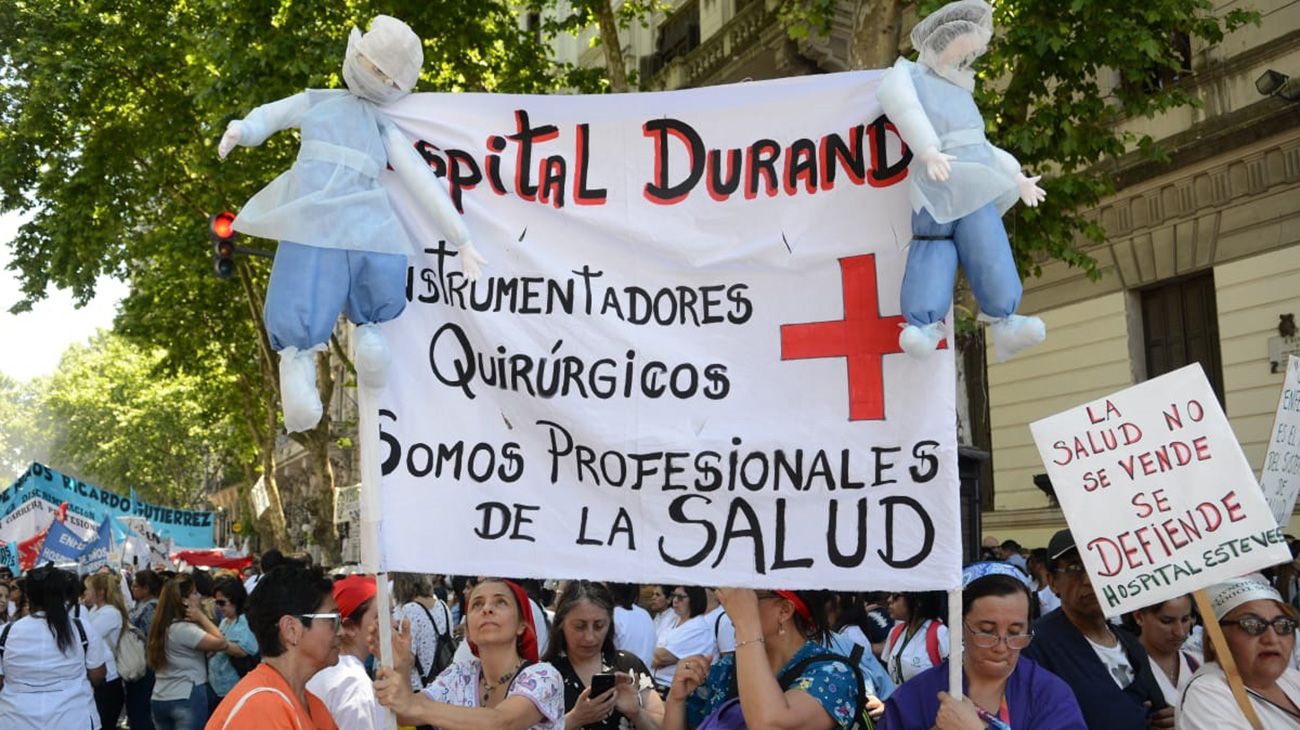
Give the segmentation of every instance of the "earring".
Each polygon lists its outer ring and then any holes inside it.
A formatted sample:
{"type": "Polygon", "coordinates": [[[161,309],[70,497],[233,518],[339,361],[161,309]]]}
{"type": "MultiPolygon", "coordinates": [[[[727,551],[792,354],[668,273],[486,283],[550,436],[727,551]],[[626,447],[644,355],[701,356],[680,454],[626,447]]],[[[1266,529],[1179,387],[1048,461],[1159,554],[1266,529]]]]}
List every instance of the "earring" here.
{"type": "Polygon", "coordinates": [[[778,635],[782,635],[782,636],[786,633],[784,620],[778,624],[778,635]]]}

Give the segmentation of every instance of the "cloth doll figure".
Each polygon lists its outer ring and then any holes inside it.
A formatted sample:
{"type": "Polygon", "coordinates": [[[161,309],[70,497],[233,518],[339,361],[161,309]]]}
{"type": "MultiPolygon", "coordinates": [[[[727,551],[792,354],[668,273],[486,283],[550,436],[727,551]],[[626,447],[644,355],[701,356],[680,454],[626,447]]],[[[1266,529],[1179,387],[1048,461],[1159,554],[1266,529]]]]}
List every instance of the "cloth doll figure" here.
{"type": "Polygon", "coordinates": [[[984,136],[984,121],[973,99],[974,80],[973,61],[983,54],[992,35],[992,8],[982,0],[958,0],[940,8],[917,24],[910,36],[920,56],[915,63],[901,57],[883,78],[877,94],[882,107],[915,156],[908,174],[913,231],[901,292],[901,309],[907,323],[900,335],[900,346],[913,357],[927,357],[943,337],[943,321],[951,306],[957,266],[964,269],[980,309],[980,320],[992,323],[992,337],[999,360],[1046,339],[1042,319],[1015,314],[1023,289],[1001,217],[1018,199],[1034,207],[1046,197],[1036,177],[1026,178],[1014,156],[990,144],[984,136]]]}
{"type": "Polygon", "coordinates": [[[313,429],[322,414],[316,382],[316,352],[324,349],[341,310],[355,325],[355,364],[361,385],[378,389],[385,384],[391,355],[378,324],[397,318],[405,307],[405,283],[410,242],[377,178],[390,165],[421,206],[432,213],[442,233],[458,248],[463,272],[471,280],[477,279],[483,259],[473,247],[467,230],[436,177],[396,126],[383,113],[383,107],[409,94],[417,82],[423,61],[422,42],[403,21],[379,14],[364,35],[356,27],[351,30],[343,65],[346,90],[309,90],[260,107],[228,126],[217,150],[222,160],[237,145],[258,146],[275,132],[292,127],[301,131],[301,146],[294,165],[251,198],[235,218],[235,231],[279,241],[266,297],[264,318],[272,346],[280,355],[281,394],[287,432],[313,429]]]}

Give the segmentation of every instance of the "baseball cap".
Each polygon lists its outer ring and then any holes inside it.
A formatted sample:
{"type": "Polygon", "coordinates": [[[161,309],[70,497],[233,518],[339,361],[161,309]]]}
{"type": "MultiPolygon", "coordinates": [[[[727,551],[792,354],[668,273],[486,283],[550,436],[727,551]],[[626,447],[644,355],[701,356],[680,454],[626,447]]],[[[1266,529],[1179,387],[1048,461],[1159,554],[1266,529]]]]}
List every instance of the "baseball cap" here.
{"type": "Polygon", "coordinates": [[[1055,559],[1067,552],[1077,547],[1071,532],[1068,528],[1059,531],[1054,534],[1050,540],[1048,546],[1048,558],[1055,559]]]}

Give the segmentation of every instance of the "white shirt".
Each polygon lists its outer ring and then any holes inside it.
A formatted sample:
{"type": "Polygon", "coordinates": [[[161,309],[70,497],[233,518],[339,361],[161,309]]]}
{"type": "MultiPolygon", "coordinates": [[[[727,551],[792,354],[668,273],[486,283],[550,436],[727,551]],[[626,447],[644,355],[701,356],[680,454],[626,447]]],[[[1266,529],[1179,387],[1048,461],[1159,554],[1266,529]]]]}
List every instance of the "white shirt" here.
{"type": "Polygon", "coordinates": [[[713,626],[717,652],[715,659],[719,656],[736,652],[736,640],[734,624],[725,610],[719,607],[720,614],[714,614],[714,621],[713,626]]]}
{"type": "MultiPolygon", "coordinates": [[[[885,659],[887,671],[896,684],[900,684],[935,665],[927,647],[927,635],[933,620],[925,620],[912,637],[908,640],[906,628],[897,634],[897,643],[892,643],[887,637],[882,655],[885,659]]],[[[938,652],[941,660],[948,656],[949,644],[949,632],[945,625],[939,624],[937,631],[938,652]]]]}
{"type": "Polygon", "coordinates": [[[89,609],[84,615],[83,620],[88,631],[92,630],[100,636],[108,650],[105,663],[106,669],[106,682],[115,680],[119,678],[114,652],[116,646],[122,630],[122,620],[121,615],[115,607],[106,604],[103,606],[89,609]]]}
{"type": "Polygon", "coordinates": [[[634,604],[630,610],[618,606],[614,607],[614,641],[616,649],[626,651],[636,655],[648,668],[651,663],[657,638],[653,621],[647,611],[634,604]]]}
{"type": "Polygon", "coordinates": [[[1061,605],[1060,599],[1052,590],[1049,586],[1045,586],[1036,593],[1040,606],[1040,616],[1045,615],[1061,605]]]}
{"type": "Polygon", "coordinates": [[[372,682],[368,676],[361,660],[352,655],[340,654],[337,664],[319,671],[307,682],[306,689],[323,701],[340,730],[371,730],[382,727],[385,714],[375,695],[372,682]]]}
{"type": "Polygon", "coordinates": [[[672,608],[667,608],[654,616],[653,620],[655,628],[656,638],[656,645],[661,645],[665,635],[680,623],[680,618],[672,608]]]}
{"type": "MultiPolygon", "coordinates": [[[[662,647],[680,660],[693,655],[713,656],[716,646],[713,632],[713,623],[706,613],[687,620],[667,633],[658,643],[656,647],[662,647]]],[[[670,686],[676,670],[676,662],[652,671],[654,682],[660,686],[670,686]]]]}
{"type": "Polygon", "coordinates": [[[1133,682],[1135,675],[1134,667],[1130,663],[1127,655],[1122,644],[1117,640],[1115,646],[1108,647],[1095,643],[1089,638],[1085,636],[1090,646],[1106,668],[1109,674],[1120,689],[1126,688],[1133,682]]]}
{"type": "Polygon", "coordinates": [[[1179,662],[1178,681],[1176,685],[1172,683],[1162,667],[1157,663],[1153,657],[1148,657],[1153,672],[1167,704],[1172,707],[1177,707],[1183,690],[1187,685],[1193,675],[1193,671],[1184,653],[1180,651],[1178,655],[1179,662]]]}
{"type": "MultiPolygon", "coordinates": [[[[1207,663],[1198,670],[1185,688],[1178,708],[1179,730],[1221,730],[1225,728],[1248,728],[1242,717],[1242,712],[1234,700],[1222,669],[1217,663],[1207,663]]],[[[1300,720],[1253,693],[1248,692],[1252,705],[1260,719],[1264,730],[1293,730],[1300,725],[1300,720]]],[[[1300,671],[1288,668],[1276,682],[1293,704],[1300,706],[1300,671]]]]}
{"type": "Polygon", "coordinates": [[[66,652],[60,652],[43,615],[23,617],[11,625],[0,666],[0,675],[6,680],[0,695],[0,715],[4,730],[63,730],[67,728],[101,728],[91,686],[86,671],[105,665],[107,649],[98,634],[87,627],[87,645],[84,651],[75,625],[71,626],[72,644],[66,652]]]}
{"type": "Polygon", "coordinates": [[[246,593],[251,595],[254,589],[261,579],[262,575],[260,573],[252,575],[246,579],[243,583],[246,593]]]}

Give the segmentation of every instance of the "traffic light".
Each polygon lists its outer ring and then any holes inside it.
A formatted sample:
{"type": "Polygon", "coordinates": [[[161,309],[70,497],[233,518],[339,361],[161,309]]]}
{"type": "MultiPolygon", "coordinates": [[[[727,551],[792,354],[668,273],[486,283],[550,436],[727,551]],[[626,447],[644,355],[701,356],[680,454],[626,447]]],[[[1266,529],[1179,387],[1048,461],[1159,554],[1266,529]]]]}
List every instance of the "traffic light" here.
{"type": "Polygon", "coordinates": [[[232,277],[234,270],[235,239],[237,235],[233,228],[235,215],[227,210],[212,216],[210,220],[209,234],[213,244],[213,265],[216,276],[223,279],[232,277]]]}

